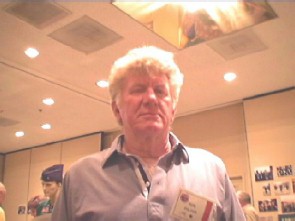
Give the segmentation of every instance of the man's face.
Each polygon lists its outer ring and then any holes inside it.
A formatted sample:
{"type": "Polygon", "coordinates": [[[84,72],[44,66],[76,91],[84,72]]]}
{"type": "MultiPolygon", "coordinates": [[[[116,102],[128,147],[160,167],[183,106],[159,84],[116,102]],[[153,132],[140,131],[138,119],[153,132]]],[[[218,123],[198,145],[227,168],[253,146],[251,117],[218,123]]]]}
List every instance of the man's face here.
{"type": "Polygon", "coordinates": [[[61,185],[54,181],[42,181],[42,184],[44,195],[50,198],[51,197],[56,196],[58,194],[60,186],[61,185]]]}
{"type": "Polygon", "coordinates": [[[113,110],[115,115],[120,122],[122,122],[123,130],[128,133],[129,132],[138,134],[138,135],[143,133],[147,135],[161,132],[165,134],[170,130],[170,126],[174,117],[174,112],[168,79],[164,76],[143,76],[133,75],[125,80],[119,99],[118,103],[113,102],[113,110]]]}

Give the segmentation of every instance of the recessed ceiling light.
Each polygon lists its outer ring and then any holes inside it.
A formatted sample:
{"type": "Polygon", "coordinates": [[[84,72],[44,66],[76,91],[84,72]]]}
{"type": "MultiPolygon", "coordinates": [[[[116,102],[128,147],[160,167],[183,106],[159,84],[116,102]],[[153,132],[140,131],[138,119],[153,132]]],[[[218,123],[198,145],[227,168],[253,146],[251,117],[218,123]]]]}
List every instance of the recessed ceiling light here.
{"type": "Polygon", "coordinates": [[[46,98],[41,101],[44,103],[44,104],[49,106],[54,104],[54,100],[51,98],[46,98]]]}
{"type": "Polygon", "coordinates": [[[229,72],[224,75],[224,79],[229,82],[230,82],[236,79],[237,75],[236,74],[232,72],[229,72]]]}
{"type": "Polygon", "coordinates": [[[37,49],[33,48],[29,48],[25,50],[25,53],[28,57],[33,58],[37,57],[39,55],[39,51],[37,49]]]}
{"type": "Polygon", "coordinates": [[[99,80],[101,81],[97,81],[96,84],[98,86],[102,88],[105,88],[109,86],[109,82],[105,80],[99,80]]]}
{"type": "Polygon", "coordinates": [[[20,137],[24,136],[24,132],[22,131],[17,131],[15,134],[16,137],[20,137]]]}
{"type": "Polygon", "coordinates": [[[41,128],[47,130],[51,129],[51,125],[47,123],[45,124],[44,124],[40,127],[43,127],[41,128]]]}

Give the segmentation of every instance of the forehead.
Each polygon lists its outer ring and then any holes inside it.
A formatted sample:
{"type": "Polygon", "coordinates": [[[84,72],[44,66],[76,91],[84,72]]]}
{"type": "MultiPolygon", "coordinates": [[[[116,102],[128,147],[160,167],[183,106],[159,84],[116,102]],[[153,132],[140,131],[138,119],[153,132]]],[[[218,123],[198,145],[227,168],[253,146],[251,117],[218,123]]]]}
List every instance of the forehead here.
{"type": "Polygon", "coordinates": [[[130,74],[126,79],[126,80],[127,85],[142,84],[150,84],[157,85],[168,84],[168,79],[165,75],[155,74],[144,75],[142,74],[130,74]]]}
{"type": "Polygon", "coordinates": [[[53,185],[58,184],[54,181],[42,181],[42,185],[53,185]]]}

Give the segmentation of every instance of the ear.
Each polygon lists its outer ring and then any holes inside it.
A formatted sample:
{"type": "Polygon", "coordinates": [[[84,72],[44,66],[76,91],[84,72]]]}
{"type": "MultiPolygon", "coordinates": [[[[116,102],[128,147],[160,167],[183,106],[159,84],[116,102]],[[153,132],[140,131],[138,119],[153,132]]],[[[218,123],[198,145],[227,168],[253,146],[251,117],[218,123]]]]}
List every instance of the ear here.
{"type": "Polygon", "coordinates": [[[118,123],[121,125],[122,125],[122,120],[120,115],[120,111],[118,107],[118,105],[116,101],[112,101],[112,109],[113,113],[116,118],[118,123]]]}

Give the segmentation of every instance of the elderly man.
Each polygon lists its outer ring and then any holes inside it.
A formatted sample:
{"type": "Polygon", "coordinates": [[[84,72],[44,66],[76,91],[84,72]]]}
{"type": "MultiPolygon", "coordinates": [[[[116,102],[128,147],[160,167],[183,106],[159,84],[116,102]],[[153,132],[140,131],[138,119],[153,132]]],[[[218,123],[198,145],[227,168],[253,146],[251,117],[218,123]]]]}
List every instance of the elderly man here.
{"type": "Polygon", "coordinates": [[[0,221],[5,221],[5,212],[2,207],[3,202],[4,203],[6,195],[6,190],[5,186],[1,181],[0,184],[0,221]]]}
{"type": "Polygon", "coordinates": [[[255,209],[251,203],[251,197],[247,192],[241,191],[237,191],[237,196],[239,201],[241,205],[245,216],[247,221],[258,221],[259,219],[258,215],[255,209]]]}
{"type": "Polygon", "coordinates": [[[148,46],[131,50],[123,57],[117,60],[113,65],[109,79],[109,89],[112,101],[112,108],[114,115],[122,129],[122,134],[116,138],[109,149],[84,158],[75,163],[65,175],[62,191],[53,211],[52,221],[118,221],[122,220],[131,221],[163,220],[168,221],[192,220],[241,221],[245,220],[242,210],[236,197],[235,192],[226,172],[223,162],[217,157],[203,149],[190,148],[181,143],[174,134],[170,132],[172,123],[174,119],[179,95],[183,80],[183,76],[174,61],[173,54],[152,46],[148,46]]]}

